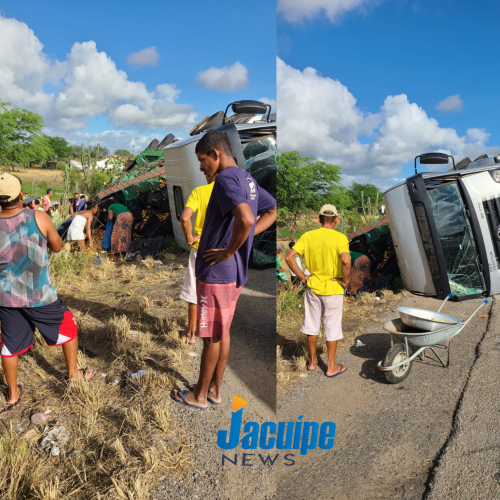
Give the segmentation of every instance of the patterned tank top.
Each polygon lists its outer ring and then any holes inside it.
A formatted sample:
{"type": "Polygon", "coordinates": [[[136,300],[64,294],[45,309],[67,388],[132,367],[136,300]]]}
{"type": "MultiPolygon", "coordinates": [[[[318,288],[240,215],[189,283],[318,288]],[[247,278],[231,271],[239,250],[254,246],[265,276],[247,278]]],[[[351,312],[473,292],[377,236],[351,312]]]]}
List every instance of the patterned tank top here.
{"type": "Polygon", "coordinates": [[[11,218],[0,218],[0,307],[25,308],[32,308],[44,306],[55,302],[58,298],[57,293],[52,284],[47,253],[47,239],[40,231],[35,219],[35,211],[27,209],[11,218]]]}

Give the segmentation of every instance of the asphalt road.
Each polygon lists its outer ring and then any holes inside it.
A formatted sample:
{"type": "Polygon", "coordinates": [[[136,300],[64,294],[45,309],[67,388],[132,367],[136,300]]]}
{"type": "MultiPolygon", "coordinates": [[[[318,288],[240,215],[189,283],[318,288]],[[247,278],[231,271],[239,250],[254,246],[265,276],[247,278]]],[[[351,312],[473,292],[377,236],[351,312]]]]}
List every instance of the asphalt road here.
{"type": "MultiPolygon", "coordinates": [[[[238,456],[236,467],[229,462],[222,466],[222,451],[216,444],[218,429],[230,429],[233,395],[237,395],[248,401],[243,411],[243,421],[276,421],[276,310],[274,269],[259,270],[249,269],[249,282],[243,289],[238,302],[231,330],[231,349],[223,384],[223,403],[219,406],[210,406],[208,412],[173,404],[172,409],[179,427],[175,433],[184,437],[192,447],[191,456],[192,465],[184,474],[170,473],[163,477],[154,498],[159,500],[234,499],[256,498],[264,500],[275,496],[275,479],[272,471],[259,470],[258,457],[254,456],[254,467],[242,467],[242,450],[238,448],[224,453],[234,460],[235,452],[238,456]]],[[[191,365],[182,375],[187,382],[196,382],[198,374],[202,345],[198,339],[193,351],[196,355],[191,365]]]]}
{"type": "MultiPolygon", "coordinates": [[[[495,336],[500,324],[500,313],[491,308],[480,311],[484,318],[475,317],[461,333],[451,341],[451,366],[446,369],[430,359],[415,362],[411,374],[403,383],[396,385],[388,384],[375,364],[385,356],[389,346],[389,336],[383,329],[384,322],[397,316],[396,307],[403,305],[436,310],[440,301],[410,295],[388,309],[379,308],[379,321],[359,318],[364,331],[358,338],[367,346],[343,348],[337,359],[348,366],[348,372],[330,380],[318,369],[278,399],[278,420],[297,420],[299,415],[305,415],[303,420],[332,421],[337,425],[335,445],[331,451],[314,450],[305,457],[299,457],[295,466],[285,467],[278,471],[278,499],[312,500],[417,499],[443,500],[454,498],[489,499],[500,498],[500,490],[494,476],[498,471],[500,434],[498,430],[500,403],[498,397],[500,343],[495,336]],[[461,495],[471,482],[475,485],[477,494],[461,495]]],[[[465,319],[482,300],[475,300],[447,304],[443,312],[465,319]]]]}

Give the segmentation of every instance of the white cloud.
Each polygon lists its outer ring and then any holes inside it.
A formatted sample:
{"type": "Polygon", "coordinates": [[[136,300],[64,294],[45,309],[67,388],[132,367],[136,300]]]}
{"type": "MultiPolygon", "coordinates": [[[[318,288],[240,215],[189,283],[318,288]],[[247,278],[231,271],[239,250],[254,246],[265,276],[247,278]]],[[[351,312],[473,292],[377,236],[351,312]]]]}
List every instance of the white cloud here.
{"type": "Polygon", "coordinates": [[[463,102],[459,94],[457,94],[448,97],[441,101],[436,105],[436,109],[445,112],[460,112],[464,110],[463,102]]]}
{"type": "Polygon", "coordinates": [[[149,92],[144,83],[131,81],[125,72],[117,68],[115,62],[104,52],[99,52],[94,41],[74,43],[64,62],[52,60],[43,53],[43,46],[34,33],[26,24],[13,19],[7,19],[0,16],[0,98],[17,106],[25,107],[42,115],[46,126],[63,135],[86,127],[89,118],[104,115],[117,127],[137,127],[141,129],[189,130],[196,121],[196,113],[190,104],[177,104],[180,91],[175,85],[159,84],[153,92],[149,92]],[[44,85],[48,83],[56,86],[57,90],[51,93],[44,91],[44,85]]]}
{"type": "Polygon", "coordinates": [[[127,63],[137,67],[148,66],[154,67],[158,65],[159,55],[157,52],[157,46],[146,48],[130,54],[127,59],[127,63]]]}
{"type": "Polygon", "coordinates": [[[315,18],[323,15],[332,22],[336,22],[347,12],[353,10],[360,10],[366,8],[371,5],[376,3],[377,0],[281,0],[277,0],[277,12],[287,21],[291,23],[296,23],[315,18]]]}
{"type": "Polygon", "coordinates": [[[210,69],[200,72],[197,77],[197,83],[208,89],[213,89],[225,92],[232,92],[246,88],[249,86],[250,81],[248,77],[248,70],[243,64],[237,61],[232,66],[219,68],[211,67],[210,69]]]}
{"type": "Polygon", "coordinates": [[[415,103],[411,103],[406,95],[388,96],[376,114],[363,112],[357,105],[356,99],[341,82],[319,75],[315,69],[307,68],[302,71],[292,68],[277,57],[277,80],[279,119],[280,126],[278,142],[279,151],[297,150],[306,156],[311,156],[341,166],[344,177],[344,183],[348,184],[355,179],[359,182],[370,182],[386,188],[401,175],[403,163],[412,163],[416,155],[431,151],[443,151],[454,155],[458,161],[468,155],[472,160],[483,153],[498,154],[500,148],[485,146],[490,135],[483,129],[469,129],[464,136],[460,136],[455,129],[441,127],[436,119],[429,117],[425,111],[415,103]]]}
{"type": "Polygon", "coordinates": [[[277,103],[275,99],[270,99],[265,97],[262,97],[257,100],[266,104],[270,104],[271,106],[271,113],[276,113],[277,107],[277,103]]]}

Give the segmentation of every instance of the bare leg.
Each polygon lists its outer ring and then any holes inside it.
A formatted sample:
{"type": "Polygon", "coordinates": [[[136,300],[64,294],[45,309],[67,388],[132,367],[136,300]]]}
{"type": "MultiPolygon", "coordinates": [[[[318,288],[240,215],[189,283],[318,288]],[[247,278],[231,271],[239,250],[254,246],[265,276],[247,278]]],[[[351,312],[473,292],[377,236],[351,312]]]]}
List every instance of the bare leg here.
{"type": "Polygon", "coordinates": [[[227,363],[228,358],[230,349],[230,332],[227,332],[227,338],[224,342],[220,342],[220,349],[218,361],[213,375],[209,390],[209,394],[211,399],[215,402],[220,403],[221,401],[221,387],[224,374],[227,363]]]}
{"type": "MultiPolygon", "coordinates": [[[[341,365],[335,363],[335,359],[337,346],[337,341],[326,341],[328,356],[328,365],[326,373],[327,376],[330,376],[340,372],[341,368],[341,365]]],[[[344,365],[342,371],[345,371],[346,367],[344,365]]]]}
{"type": "Polygon", "coordinates": [[[81,250],[86,250],[86,247],[85,240],[79,240],[78,242],[81,250]]]}
{"type": "MultiPolygon", "coordinates": [[[[199,380],[193,392],[188,392],[183,394],[188,403],[198,406],[207,407],[207,397],[209,389],[219,358],[221,347],[220,337],[213,337],[208,338],[203,338],[203,350],[201,358],[199,380]]],[[[175,391],[176,400],[181,401],[177,394],[177,391],[175,391]]]]}
{"type": "Polygon", "coordinates": [[[66,253],[69,253],[71,250],[71,244],[68,242],[66,242],[65,245],[65,249],[66,253]]]}
{"type": "Polygon", "coordinates": [[[194,344],[196,340],[195,336],[197,319],[197,304],[188,303],[188,325],[186,329],[182,331],[181,336],[188,337],[188,341],[190,344],[194,344]]]}
{"type": "Polygon", "coordinates": [[[318,363],[316,351],[317,347],[317,342],[318,336],[316,335],[307,335],[307,339],[309,351],[309,362],[308,369],[311,370],[315,370],[317,366],[318,363]]]}
{"type": "Polygon", "coordinates": [[[77,378],[81,375],[80,374],[77,367],[78,340],[78,338],[76,338],[62,345],[63,352],[65,357],[68,373],[68,379],[77,378]]]}
{"type": "Polygon", "coordinates": [[[17,384],[18,357],[18,356],[8,358],[2,356],[2,364],[5,376],[9,391],[8,403],[12,404],[16,403],[20,396],[20,390],[17,384]]]}

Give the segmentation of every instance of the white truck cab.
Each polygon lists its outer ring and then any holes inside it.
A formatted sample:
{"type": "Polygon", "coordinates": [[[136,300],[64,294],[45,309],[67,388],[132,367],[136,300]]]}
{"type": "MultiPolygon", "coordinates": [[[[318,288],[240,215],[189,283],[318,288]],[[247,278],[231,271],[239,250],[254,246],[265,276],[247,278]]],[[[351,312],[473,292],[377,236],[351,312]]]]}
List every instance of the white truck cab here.
{"type": "Polygon", "coordinates": [[[428,153],[415,157],[415,174],[385,192],[384,197],[389,225],[404,285],[410,292],[443,298],[450,293],[456,301],[482,296],[489,296],[500,292],[500,156],[490,157],[483,156],[472,162],[463,160],[457,167],[452,156],[441,153],[428,153]],[[417,157],[421,164],[435,164],[453,162],[453,169],[447,172],[417,173],[417,157]]]}

